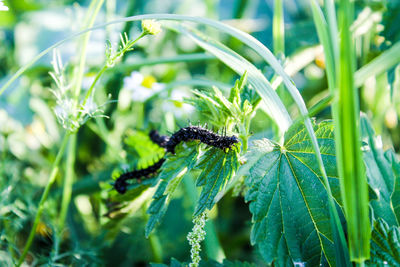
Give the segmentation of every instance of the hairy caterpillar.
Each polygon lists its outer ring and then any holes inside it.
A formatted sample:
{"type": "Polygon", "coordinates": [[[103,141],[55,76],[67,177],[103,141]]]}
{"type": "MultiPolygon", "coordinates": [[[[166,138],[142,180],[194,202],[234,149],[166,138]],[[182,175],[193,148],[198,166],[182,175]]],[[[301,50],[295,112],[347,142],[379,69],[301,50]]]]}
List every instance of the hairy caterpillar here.
{"type": "MultiPolygon", "coordinates": [[[[136,170],[124,173],[117,178],[114,184],[115,190],[121,194],[123,194],[126,192],[128,185],[127,180],[136,179],[140,182],[140,178],[149,177],[155,174],[161,167],[165,160],[166,159],[162,158],[154,164],[144,169],[136,170]]],[[[161,147],[165,148],[167,143],[169,140],[169,136],[161,136],[156,130],[152,130],[149,134],[150,139],[161,147]]]]}
{"type": "Polygon", "coordinates": [[[155,130],[151,130],[149,134],[150,139],[156,144],[160,146],[161,147],[165,148],[169,140],[169,138],[170,137],[161,135],[155,130]]]}
{"type": "MultiPolygon", "coordinates": [[[[219,135],[211,131],[198,126],[187,126],[189,127],[182,128],[176,132],[170,137],[160,135],[156,130],[152,130],[149,134],[150,139],[161,147],[166,148],[167,152],[175,153],[175,147],[181,142],[192,140],[198,140],[203,143],[220,149],[229,149],[235,144],[239,142],[239,140],[235,135],[231,136],[225,136],[219,135]]],[[[149,177],[155,174],[161,167],[165,160],[166,159],[162,158],[154,164],[144,169],[127,172],[118,177],[114,183],[114,187],[116,191],[122,194],[126,192],[128,185],[127,180],[133,179],[137,179],[139,180],[144,177],[149,177]]]]}
{"type": "Polygon", "coordinates": [[[235,144],[239,142],[239,140],[235,135],[231,136],[225,136],[219,135],[209,130],[196,126],[187,126],[189,127],[182,128],[172,135],[166,145],[167,152],[174,153],[176,145],[183,141],[183,142],[191,140],[198,140],[203,143],[220,149],[229,149],[235,144]]]}
{"type": "Polygon", "coordinates": [[[146,168],[138,170],[134,170],[129,172],[124,173],[115,180],[114,186],[115,190],[121,194],[125,193],[128,185],[127,180],[133,179],[137,179],[139,180],[144,177],[149,177],[155,174],[160,168],[166,159],[162,158],[154,164],[146,168]]]}

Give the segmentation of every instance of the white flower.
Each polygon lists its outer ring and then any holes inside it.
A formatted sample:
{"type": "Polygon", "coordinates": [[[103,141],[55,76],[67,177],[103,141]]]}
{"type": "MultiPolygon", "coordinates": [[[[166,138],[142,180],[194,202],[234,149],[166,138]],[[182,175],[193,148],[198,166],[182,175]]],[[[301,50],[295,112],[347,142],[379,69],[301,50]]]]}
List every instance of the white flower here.
{"type": "Polygon", "coordinates": [[[132,93],[132,100],[139,102],[143,102],[155,94],[161,91],[165,88],[165,84],[157,83],[155,78],[151,75],[145,76],[135,70],[130,76],[124,78],[124,89],[130,90],[132,93]]]}
{"type": "Polygon", "coordinates": [[[188,115],[192,113],[196,109],[191,105],[187,104],[183,102],[183,98],[191,96],[185,91],[176,89],[172,91],[170,99],[170,100],[163,101],[162,108],[165,112],[171,112],[173,113],[175,117],[180,118],[183,114],[188,115]]]}
{"type": "Polygon", "coordinates": [[[6,6],[5,5],[5,4],[0,0],[0,11],[7,11],[10,9],[6,6]]]}

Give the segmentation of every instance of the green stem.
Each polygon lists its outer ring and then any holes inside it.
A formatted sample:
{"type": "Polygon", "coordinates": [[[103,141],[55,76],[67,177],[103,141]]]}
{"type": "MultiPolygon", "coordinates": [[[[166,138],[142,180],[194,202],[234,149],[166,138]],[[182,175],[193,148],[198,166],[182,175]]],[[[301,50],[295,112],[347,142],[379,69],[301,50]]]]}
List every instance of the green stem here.
{"type": "Polygon", "coordinates": [[[153,254],[153,258],[154,262],[158,263],[162,263],[162,249],[160,241],[157,235],[153,233],[149,235],[149,243],[150,241],[151,249],[153,254]]]}
{"type": "MultiPolygon", "coordinates": [[[[77,137],[75,132],[71,136],[68,146],[66,173],[63,188],[63,192],[60,215],[59,225],[59,229],[60,233],[63,230],[67,214],[72,192],[72,186],[74,174],[75,157],[77,137]]],[[[79,64],[75,73],[75,78],[74,89],[73,89],[75,105],[77,105],[81,89],[81,86],[84,73],[84,69],[86,61],[87,48],[90,36],[90,32],[84,35],[83,40],[81,47],[81,51],[79,64]]],[[[86,15],[83,27],[86,29],[92,27],[94,23],[96,17],[100,9],[104,2],[104,0],[92,0],[86,15]]]]}
{"type": "Polygon", "coordinates": [[[74,169],[76,156],[76,152],[77,134],[75,133],[71,135],[70,140],[68,144],[67,156],[66,165],[66,175],[64,180],[63,191],[59,221],[59,229],[60,233],[63,230],[65,222],[72,193],[72,188],[74,176],[74,169]]]}
{"type": "Polygon", "coordinates": [[[274,6],[273,27],[273,50],[275,55],[281,54],[285,54],[284,33],[284,26],[283,5],[283,1],[281,0],[275,0],[274,2],[274,6]]]}
{"type": "MultiPolygon", "coordinates": [[[[74,88],[73,90],[75,99],[76,101],[79,97],[80,91],[84,73],[84,69],[86,61],[87,48],[91,32],[89,32],[84,35],[82,46],[81,44],[80,48],[81,47],[80,59],[77,71],[76,72],[76,79],[74,84],[74,88]]],[[[93,2],[94,8],[93,14],[90,8],[87,14],[89,19],[87,19],[87,24],[84,25],[84,28],[87,29],[92,27],[94,23],[96,17],[101,7],[104,2],[104,0],[94,0],[90,3],[91,7],[93,2]]]]}
{"type": "MultiPolygon", "coordinates": [[[[95,86],[97,82],[105,71],[110,67],[107,64],[102,67],[102,68],[97,74],[95,78],[85,96],[84,100],[82,104],[83,108],[85,106],[89,98],[93,95],[95,90],[95,86]]],[[[120,51],[115,55],[113,57],[111,60],[111,61],[115,61],[116,60],[123,55],[132,48],[133,45],[142,38],[147,35],[145,32],[142,32],[136,39],[132,41],[120,51]]]]}
{"type": "MultiPolygon", "coordinates": [[[[328,85],[332,96],[336,96],[336,81],[337,77],[336,68],[338,57],[337,45],[333,43],[337,40],[337,31],[334,10],[328,10],[328,18],[329,22],[326,22],[325,18],[316,0],[312,0],[311,3],[315,27],[316,26],[319,39],[323,46],[325,55],[326,68],[328,80],[328,85]]],[[[332,226],[333,235],[335,243],[335,255],[337,264],[341,266],[351,266],[347,245],[340,219],[332,195],[326,174],[322,169],[322,173],[329,197],[329,204],[330,222],[332,226]]],[[[333,105],[333,117],[336,123],[337,113],[335,110],[335,105],[333,105]]],[[[326,8],[333,5],[332,0],[326,0],[326,8]]],[[[337,139],[336,140],[336,147],[340,144],[337,139]]],[[[334,131],[337,133],[337,124],[334,131]]],[[[337,151],[336,155],[340,155],[337,151]]],[[[335,138],[338,136],[335,133],[335,138]]]]}
{"type": "Polygon", "coordinates": [[[23,252],[16,266],[19,267],[23,263],[26,256],[32,244],[35,234],[38,225],[40,221],[41,215],[44,209],[44,205],[46,201],[51,187],[55,180],[59,170],[59,164],[67,144],[69,139],[70,134],[68,132],[64,137],[60,148],[58,152],[55,160],[53,163],[51,173],[47,184],[42,195],[41,199],[39,203],[38,210],[32,227],[26,244],[24,248],[23,252]]]}

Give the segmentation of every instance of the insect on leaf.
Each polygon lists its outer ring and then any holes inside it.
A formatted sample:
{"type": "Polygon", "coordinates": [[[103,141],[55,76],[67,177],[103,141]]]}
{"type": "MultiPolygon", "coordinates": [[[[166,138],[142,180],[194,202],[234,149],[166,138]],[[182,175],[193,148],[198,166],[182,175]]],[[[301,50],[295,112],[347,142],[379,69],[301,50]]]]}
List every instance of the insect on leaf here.
{"type": "Polygon", "coordinates": [[[182,143],[176,146],[175,150],[175,154],[168,153],[159,176],[160,182],[151,202],[150,206],[147,211],[150,217],[145,230],[146,237],[149,235],[156,225],[160,222],[166,211],[169,203],[174,192],[177,187],[185,175],[187,173],[192,169],[197,160],[199,153],[199,147],[197,142],[185,142],[187,143],[182,143]]]}

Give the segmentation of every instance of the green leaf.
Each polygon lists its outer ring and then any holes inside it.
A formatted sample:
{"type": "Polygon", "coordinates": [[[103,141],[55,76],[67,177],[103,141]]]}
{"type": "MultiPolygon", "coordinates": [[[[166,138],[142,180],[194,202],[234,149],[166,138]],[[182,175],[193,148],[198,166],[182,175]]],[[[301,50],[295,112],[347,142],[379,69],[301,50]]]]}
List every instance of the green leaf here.
{"type": "Polygon", "coordinates": [[[152,142],[147,133],[141,132],[142,131],[137,131],[129,130],[127,135],[124,139],[124,143],[127,151],[130,158],[127,160],[130,162],[138,163],[133,165],[136,168],[145,168],[155,162],[160,158],[164,156],[164,148],[159,147],[158,145],[152,142]]]}
{"type": "Polygon", "coordinates": [[[160,221],[166,212],[168,205],[175,190],[185,175],[187,173],[193,168],[199,155],[199,149],[198,142],[193,141],[191,142],[182,143],[175,147],[175,154],[168,153],[166,156],[166,160],[162,166],[161,172],[159,176],[160,180],[157,190],[153,196],[153,200],[148,208],[147,213],[151,215],[145,229],[146,238],[160,221]]]}
{"type": "Polygon", "coordinates": [[[180,25],[176,27],[179,32],[188,36],[189,37],[200,46],[207,51],[213,54],[233,70],[240,75],[243,75],[247,70],[247,80],[259,94],[265,102],[264,108],[267,113],[276,123],[282,131],[286,130],[292,122],[290,117],[281,101],[269,82],[261,72],[252,64],[244,58],[232,50],[216,40],[203,35],[201,32],[180,25]]]}
{"type": "Polygon", "coordinates": [[[203,169],[197,180],[196,185],[199,186],[203,186],[194,215],[195,216],[200,215],[206,208],[211,210],[215,203],[215,197],[218,193],[235,174],[239,167],[238,154],[239,150],[238,146],[234,146],[227,152],[213,147],[209,149],[201,156],[200,161],[196,168],[203,169]]]}
{"type": "Polygon", "coordinates": [[[390,227],[383,219],[379,219],[374,222],[374,228],[372,232],[371,241],[371,260],[366,263],[370,265],[381,266],[400,266],[400,229],[398,226],[394,226],[390,227]]]}
{"type": "MultiPolygon", "coordinates": [[[[255,141],[254,146],[247,155],[247,163],[243,168],[248,169],[246,183],[249,187],[246,197],[246,201],[250,201],[250,210],[253,216],[253,225],[251,235],[251,243],[257,245],[263,257],[270,265],[274,260],[276,265],[283,266],[294,262],[303,263],[310,266],[317,266],[326,262],[332,266],[336,266],[332,231],[330,221],[328,194],[325,187],[314,152],[312,144],[304,124],[296,124],[284,135],[285,141],[283,146],[266,139],[255,141]]],[[[318,141],[332,192],[337,204],[341,203],[339,183],[336,170],[336,162],[333,129],[332,121],[325,121],[318,124],[312,123],[318,141]]]]}
{"type": "Polygon", "coordinates": [[[361,128],[363,136],[363,141],[369,145],[365,147],[363,155],[369,186],[376,195],[376,199],[371,199],[370,204],[373,209],[374,217],[383,219],[391,226],[399,226],[398,219],[399,213],[396,215],[394,207],[398,209],[400,204],[398,199],[400,192],[398,190],[395,195],[394,196],[396,177],[392,168],[396,167],[394,159],[394,152],[390,150],[384,152],[375,138],[375,133],[371,125],[366,116],[361,116],[361,128]],[[393,203],[392,200],[393,194],[397,203],[393,203]]]}
{"type": "Polygon", "coordinates": [[[247,73],[246,71],[240,79],[241,80],[236,80],[235,84],[230,91],[229,98],[226,98],[223,94],[217,87],[213,86],[211,91],[201,91],[194,90],[193,92],[196,97],[185,99],[185,102],[190,104],[196,107],[202,115],[206,117],[208,122],[212,125],[221,128],[226,127],[227,129],[231,129],[233,124],[237,124],[246,120],[251,115],[254,110],[252,105],[257,105],[260,100],[260,98],[255,90],[249,89],[249,87],[245,86],[247,79],[247,73]],[[242,93],[244,97],[242,102],[242,93]]]}

